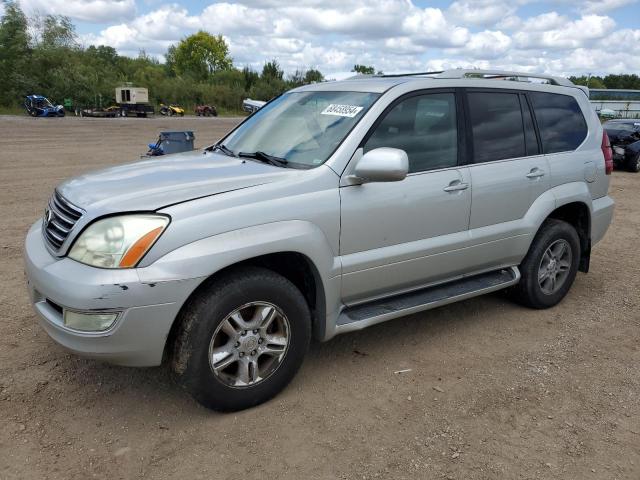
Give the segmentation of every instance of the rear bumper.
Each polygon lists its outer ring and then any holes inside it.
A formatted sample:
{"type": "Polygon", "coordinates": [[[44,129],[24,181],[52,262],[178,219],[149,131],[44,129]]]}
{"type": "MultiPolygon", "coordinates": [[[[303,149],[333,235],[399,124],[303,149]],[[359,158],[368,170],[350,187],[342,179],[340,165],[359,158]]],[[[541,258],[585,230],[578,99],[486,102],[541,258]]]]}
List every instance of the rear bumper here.
{"type": "Polygon", "coordinates": [[[592,201],[592,214],[591,237],[591,244],[594,245],[600,241],[604,236],[612,221],[615,204],[612,198],[608,196],[602,197],[592,201]]]}
{"type": "MultiPolygon", "coordinates": [[[[91,267],[66,258],[61,259],[53,257],[45,247],[39,221],[31,227],[25,242],[25,269],[30,297],[41,325],[52,339],[67,349],[80,355],[105,360],[115,364],[130,366],[155,366],[161,363],[167,337],[174,320],[185,301],[200,282],[199,278],[157,282],[140,280],[139,269],[108,270],[91,267]],[[63,324],[63,308],[84,312],[106,311],[119,313],[118,320],[105,332],[80,332],[68,328],[63,324]]],[[[145,278],[153,278],[153,265],[145,269],[145,278]]]]}

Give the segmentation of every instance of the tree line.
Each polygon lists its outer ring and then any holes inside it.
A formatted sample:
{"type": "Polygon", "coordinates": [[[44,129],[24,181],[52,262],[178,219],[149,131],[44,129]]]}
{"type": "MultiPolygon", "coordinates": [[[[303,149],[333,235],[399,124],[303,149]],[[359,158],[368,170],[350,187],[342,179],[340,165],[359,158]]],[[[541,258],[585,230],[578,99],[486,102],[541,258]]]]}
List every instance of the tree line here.
{"type": "Polygon", "coordinates": [[[573,76],[569,78],[574,84],[586,86],[589,88],[598,89],[631,89],[640,90],[640,76],[633,74],[610,74],[603,77],[601,76],[589,76],[585,75],[577,77],[573,76]]]}
{"type": "MultiPolygon", "coordinates": [[[[224,37],[201,31],[187,37],[167,49],[164,65],[142,50],[136,58],[119,55],[114,48],[105,45],[84,47],[79,44],[74,25],[68,17],[57,15],[39,15],[27,17],[16,0],[1,0],[4,4],[4,13],[0,20],[0,107],[18,108],[27,94],[41,94],[58,103],[69,97],[76,106],[109,106],[115,102],[115,88],[128,82],[136,86],[148,88],[151,102],[157,105],[161,103],[177,103],[191,109],[195,104],[214,104],[220,112],[239,112],[244,98],[268,100],[287,90],[301,85],[325,80],[323,74],[317,69],[301,69],[287,76],[275,59],[265,63],[260,72],[248,67],[240,68],[234,66],[224,37]]],[[[569,77],[574,83],[594,88],[640,89],[640,76],[633,74],[569,77]]],[[[351,71],[362,74],[374,74],[377,70],[372,66],[356,64],[351,71]]]]}
{"type": "Polygon", "coordinates": [[[303,69],[287,76],[276,60],[267,61],[260,72],[248,67],[240,68],[235,67],[223,37],[201,31],[184,39],[168,49],[164,65],[143,51],[135,58],[119,55],[114,48],[105,45],[84,47],[79,44],[74,25],[67,17],[56,15],[26,17],[16,0],[4,0],[4,13],[0,21],[0,107],[17,108],[28,94],[42,94],[59,104],[69,97],[77,107],[110,106],[115,102],[115,88],[129,82],[135,86],[149,88],[150,103],[178,103],[190,109],[197,104],[214,104],[220,112],[239,112],[244,98],[268,100],[287,90],[301,85],[325,80],[322,73],[316,69],[303,69]]]}

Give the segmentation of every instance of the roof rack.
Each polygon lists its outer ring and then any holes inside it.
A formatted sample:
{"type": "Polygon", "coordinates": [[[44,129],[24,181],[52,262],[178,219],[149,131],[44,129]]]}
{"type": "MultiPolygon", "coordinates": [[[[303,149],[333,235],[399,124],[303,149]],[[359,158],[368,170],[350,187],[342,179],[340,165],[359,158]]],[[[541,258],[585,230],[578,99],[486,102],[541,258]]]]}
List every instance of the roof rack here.
{"type": "Polygon", "coordinates": [[[549,84],[561,86],[576,87],[571,81],[565,78],[552,76],[543,74],[492,70],[468,69],[452,69],[440,73],[436,78],[445,78],[449,79],[458,78],[472,78],[495,79],[511,79],[517,81],[530,82],[530,79],[537,79],[546,80],[549,84]]]}
{"type": "Polygon", "coordinates": [[[396,77],[417,76],[425,76],[436,75],[444,73],[444,71],[430,71],[426,72],[415,72],[395,74],[387,74],[375,75],[379,77],[390,78],[396,77]]]}

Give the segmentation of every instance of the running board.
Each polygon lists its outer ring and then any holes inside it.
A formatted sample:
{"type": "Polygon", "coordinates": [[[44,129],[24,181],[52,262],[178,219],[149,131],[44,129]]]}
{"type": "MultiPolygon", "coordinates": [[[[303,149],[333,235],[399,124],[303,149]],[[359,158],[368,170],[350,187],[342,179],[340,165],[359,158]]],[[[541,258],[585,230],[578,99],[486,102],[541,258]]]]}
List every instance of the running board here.
{"type": "Polygon", "coordinates": [[[516,284],[520,279],[521,275],[517,267],[508,268],[463,278],[458,280],[414,291],[345,308],[339,315],[336,325],[336,334],[362,329],[378,323],[445,305],[466,299],[503,289],[516,284]]]}

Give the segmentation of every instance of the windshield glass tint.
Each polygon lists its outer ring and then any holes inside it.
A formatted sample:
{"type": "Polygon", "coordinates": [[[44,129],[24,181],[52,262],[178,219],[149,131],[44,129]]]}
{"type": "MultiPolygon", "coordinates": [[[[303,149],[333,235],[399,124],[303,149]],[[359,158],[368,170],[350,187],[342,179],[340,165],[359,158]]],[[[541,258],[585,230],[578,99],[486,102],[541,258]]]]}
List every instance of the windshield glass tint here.
{"type": "Polygon", "coordinates": [[[321,92],[316,91],[287,93],[260,109],[224,140],[224,145],[235,153],[251,153],[259,151],[274,156],[286,159],[290,163],[313,167],[325,162],[377,98],[380,94],[357,92],[321,92]]]}

